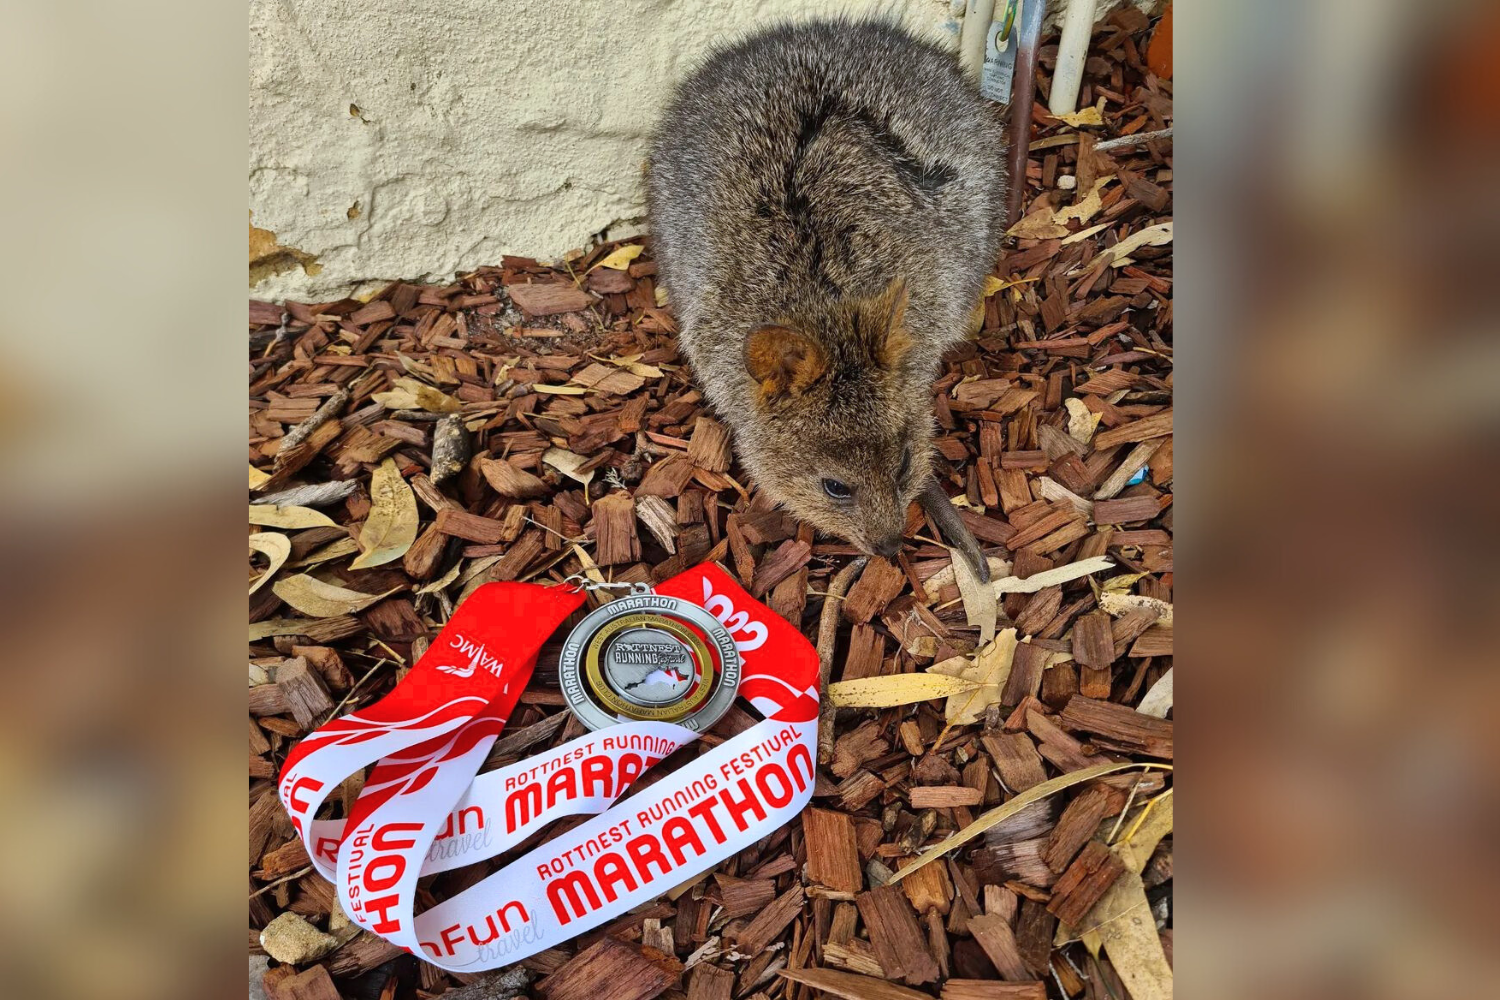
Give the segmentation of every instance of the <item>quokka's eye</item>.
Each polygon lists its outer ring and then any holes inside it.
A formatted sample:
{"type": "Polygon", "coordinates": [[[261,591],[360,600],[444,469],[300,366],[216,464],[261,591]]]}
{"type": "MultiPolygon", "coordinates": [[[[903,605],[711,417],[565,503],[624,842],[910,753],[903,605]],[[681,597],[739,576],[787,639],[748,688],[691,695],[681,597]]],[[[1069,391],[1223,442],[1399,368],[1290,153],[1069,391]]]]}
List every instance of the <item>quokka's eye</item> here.
{"type": "Polygon", "coordinates": [[[839,480],[830,478],[823,478],[822,485],[826,494],[831,498],[837,500],[847,500],[852,496],[852,492],[847,484],[839,480]]]}
{"type": "Polygon", "coordinates": [[[910,470],[911,464],[911,448],[908,444],[903,451],[902,457],[898,472],[898,479],[904,479],[910,470]]]}

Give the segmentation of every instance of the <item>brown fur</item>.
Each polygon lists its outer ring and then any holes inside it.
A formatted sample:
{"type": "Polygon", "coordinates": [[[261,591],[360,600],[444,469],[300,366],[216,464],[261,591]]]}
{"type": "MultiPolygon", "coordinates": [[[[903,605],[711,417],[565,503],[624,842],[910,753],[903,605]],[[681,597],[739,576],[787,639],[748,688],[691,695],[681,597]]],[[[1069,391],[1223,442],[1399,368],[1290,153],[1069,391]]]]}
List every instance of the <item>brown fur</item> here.
{"type": "MultiPolygon", "coordinates": [[[[962,77],[950,55],[888,24],[820,21],[774,28],[718,53],[682,83],[653,141],[649,177],[652,230],[663,281],[682,324],[681,342],[709,399],[731,425],[740,457],[762,490],[815,527],[843,536],[868,552],[895,553],[911,501],[944,503],[931,480],[931,389],[943,349],[962,338],[1002,237],[1004,151],[1000,116],[962,77]],[[828,496],[825,480],[844,482],[853,493],[847,500],[828,496]]],[[[963,532],[955,516],[943,526],[963,532]]]]}

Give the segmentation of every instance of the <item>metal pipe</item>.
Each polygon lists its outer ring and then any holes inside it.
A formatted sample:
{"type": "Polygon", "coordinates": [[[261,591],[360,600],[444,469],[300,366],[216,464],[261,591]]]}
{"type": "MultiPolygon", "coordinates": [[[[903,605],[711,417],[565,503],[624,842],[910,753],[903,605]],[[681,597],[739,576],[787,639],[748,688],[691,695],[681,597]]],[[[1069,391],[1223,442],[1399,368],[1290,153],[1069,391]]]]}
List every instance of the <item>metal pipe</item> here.
{"type": "Polygon", "coordinates": [[[1046,0],[1023,0],[1017,43],[1016,63],[1011,93],[1009,135],[1009,174],[1010,184],[1007,194],[1006,227],[1014,225],[1019,218],[1026,191],[1026,171],[1029,149],[1038,47],[1047,6],[1046,0]]]}

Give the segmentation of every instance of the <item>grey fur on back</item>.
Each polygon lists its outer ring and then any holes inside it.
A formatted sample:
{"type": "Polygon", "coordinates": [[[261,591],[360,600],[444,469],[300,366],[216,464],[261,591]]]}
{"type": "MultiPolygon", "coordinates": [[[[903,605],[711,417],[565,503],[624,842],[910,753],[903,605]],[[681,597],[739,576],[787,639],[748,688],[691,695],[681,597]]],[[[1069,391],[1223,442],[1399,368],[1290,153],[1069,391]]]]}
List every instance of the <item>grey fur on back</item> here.
{"type": "Polygon", "coordinates": [[[715,54],[683,82],[662,119],[651,145],[648,192],[653,244],[666,288],[684,328],[683,342],[696,368],[715,362],[742,367],[738,357],[700,357],[705,335],[726,323],[747,329],[834,297],[873,294],[899,272],[909,283],[913,331],[931,335],[931,361],[964,333],[969,312],[998,256],[1003,229],[1005,165],[1000,117],[962,76],[951,54],[914,38],[895,25],[874,22],[818,21],[775,28],[715,54]]]}
{"type": "MultiPolygon", "coordinates": [[[[765,481],[764,412],[757,414],[745,359],[746,337],[762,324],[789,323],[816,337],[832,303],[875,296],[899,278],[910,296],[905,321],[914,344],[901,360],[900,386],[858,401],[866,382],[855,369],[827,402],[833,432],[857,423],[846,403],[865,415],[884,412],[891,398],[914,396],[930,426],[931,382],[943,349],[964,336],[985,277],[997,261],[1003,232],[1005,159],[1002,117],[962,76],[952,55],[888,22],[820,20],[775,27],[713,54],[680,84],[655,133],[650,150],[648,197],[654,250],[663,281],[682,328],[680,341],[711,401],[734,427],[737,446],[752,474],[765,481]]],[[[931,427],[916,442],[924,459],[931,427]]]]}

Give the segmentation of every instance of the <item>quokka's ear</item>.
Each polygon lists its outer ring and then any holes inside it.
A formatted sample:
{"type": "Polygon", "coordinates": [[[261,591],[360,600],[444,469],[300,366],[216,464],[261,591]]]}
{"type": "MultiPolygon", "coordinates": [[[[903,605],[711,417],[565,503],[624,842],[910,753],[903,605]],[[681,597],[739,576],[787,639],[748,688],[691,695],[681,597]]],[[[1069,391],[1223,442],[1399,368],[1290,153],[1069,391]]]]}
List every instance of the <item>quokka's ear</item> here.
{"type": "Polygon", "coordinates": [[[745,361],[748,372],[756,381],[764,398],[772,398],[788,394],[799,395],[821,378],[827,370],[827,358],[816,342],[785,326],[769,325],[753,330],[746,342],[745,361]]]}
{"type": "Polygon", "coordinates": [[[904,278],[897,278],[890,283],[884,291],[871,300],[866,311],[870,319],[874,320],[871,354],[877,364],[885,368],[895,368],[915,344],[905,324],[909,295],[904,278]]]}

